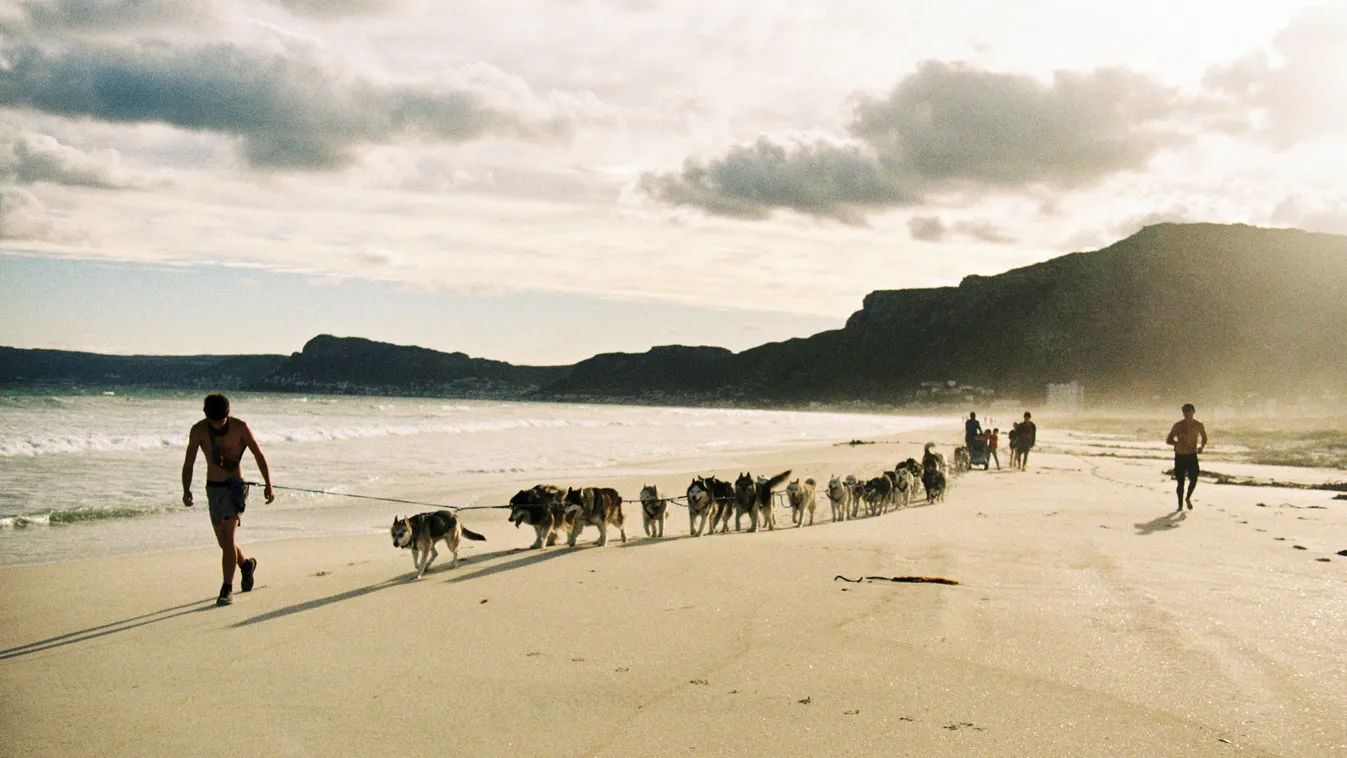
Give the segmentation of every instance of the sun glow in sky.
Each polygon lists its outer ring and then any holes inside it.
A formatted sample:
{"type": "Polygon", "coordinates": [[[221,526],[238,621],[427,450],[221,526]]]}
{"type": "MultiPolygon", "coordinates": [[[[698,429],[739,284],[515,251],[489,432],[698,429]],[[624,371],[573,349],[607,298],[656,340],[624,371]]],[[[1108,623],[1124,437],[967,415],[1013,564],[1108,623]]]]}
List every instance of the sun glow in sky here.
{"type": "Polygon", "coordinates": [[[735,349],[839,327],[871,290],[937,286],[1111,243],[1156,220],[1235,222],[1347,233],[1347,6],[1342,3],[1254,2],[812,2],[784,3],[606,1],[256,0],[0,0],[0,345],[156,353],[291,352],[317,332],[359,336],[524,363],[568,363],[596,353],[672,343],[722,345],[735,349]]]}

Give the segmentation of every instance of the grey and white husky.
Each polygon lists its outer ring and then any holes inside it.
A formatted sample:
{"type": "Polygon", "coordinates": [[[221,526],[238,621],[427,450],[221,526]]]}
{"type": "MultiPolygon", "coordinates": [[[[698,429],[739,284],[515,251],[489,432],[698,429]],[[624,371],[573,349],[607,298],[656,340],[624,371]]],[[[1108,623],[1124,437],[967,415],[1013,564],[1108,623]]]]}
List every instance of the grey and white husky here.
{"type": "Polygon", "coordinates": [[[485,537],[463,527],[455,514],[447,510],[441,510],[404,517],[395,517],[390,532],[394,547],[412,550],[414,566],[418,571],[412,580],[420,579],[438,555],[434,543],[443,540],[453,556],[450,569],[457,565],[460,537],[466,537],[471,540],[486,541],[485,537]]]}
{"type": "Polygon", "coordinates": [[[646,536],[663,538],[668,503],[657,485],[644,485],[640,492],[640,499],[642,506],[643,523],[646,536]]]}

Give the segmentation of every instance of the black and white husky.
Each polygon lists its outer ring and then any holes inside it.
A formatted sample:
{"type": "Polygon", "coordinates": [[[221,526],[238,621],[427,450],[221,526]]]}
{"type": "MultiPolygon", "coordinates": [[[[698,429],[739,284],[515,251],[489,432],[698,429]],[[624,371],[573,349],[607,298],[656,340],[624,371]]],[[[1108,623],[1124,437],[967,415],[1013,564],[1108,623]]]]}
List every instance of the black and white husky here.
{"type": "Polygon", "coordinates": [[[459,519],[451,511],[441,510],[404,517],[395,517],[390,532],[394,547],[412,550],[414,567],[418,570],[413,580],[421,578],[438,554],[434,543],[443,540],[452,554],[451,569],[457,565],[460,537],[466,537],[471,540],[486,541],[485,537],[461,526],[459,519]]]}

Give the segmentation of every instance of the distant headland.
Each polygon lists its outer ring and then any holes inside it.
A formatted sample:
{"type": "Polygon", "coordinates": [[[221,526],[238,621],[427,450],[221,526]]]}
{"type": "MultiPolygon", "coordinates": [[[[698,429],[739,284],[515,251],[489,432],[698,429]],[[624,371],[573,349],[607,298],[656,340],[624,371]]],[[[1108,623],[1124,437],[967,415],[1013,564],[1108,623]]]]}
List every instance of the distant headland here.
{"type": "Polygon", "coordinates": [[[723,348],[669,345],[638,354],[604,353],[569,366],[527,366],[357,338],[318,335],[292,355],[123,356],[0,347],[0,386],[62,385],[231,390],[582,402],[759,407],[921,405],[952,399],[1015,397],[1040,403],[1049,384],[1077,383],[1094,403],[1146,403],[1164,398],[1263,399],[1297,403],[1337,402],[1347,387],[1347,237],[1240,225],[1156,224],[1101,250],[1071,254],[993,276],[968,276],[956,287],[873,291],[843,328],[733,353],[723,348]]]}

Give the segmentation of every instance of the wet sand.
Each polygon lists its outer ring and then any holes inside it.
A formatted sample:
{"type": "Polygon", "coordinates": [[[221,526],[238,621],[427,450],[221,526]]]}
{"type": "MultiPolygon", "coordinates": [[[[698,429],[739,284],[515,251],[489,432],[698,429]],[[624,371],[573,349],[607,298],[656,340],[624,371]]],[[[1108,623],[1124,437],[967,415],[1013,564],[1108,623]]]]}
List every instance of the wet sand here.
{"type": "MultiPolygon", "coordinates": [[[[834,524],[822,489],[830,473],[876,474],[936,438],[947,452],[960,436],[954,427],[875,444],[734,457],[709,474],[774,474],[788,468],[821,484],[814,526],[796,530],[782,507],[775,532],[688,538],[687,511],[675,505],[663,541],[643,537],[638,505],[628,507],[627,541],[594,548],[596,529],[585,530],[576,549],[527,550],[534,533],[508,524],[502,511],[469,511],[464,522],[489,540],[464,543],[458,568],[449,569],[447,552],[420,582],[409,582],[411,559],[384,535],[243,544],[260,561],[257,589],[217,609],[218,551],[201,550],[0,570],[0,755],[214,755],[411,754],[448,751],[464,755],[1347,755],[1347,555],[1347,503],[1322,492],[1200,484],[1192,513],[1175,514],[1167,461],[1078,455],[1079,440],[1045,431],[1027,472],[973,471],[957,479],[941,504],[834,524]],[[958,579],[960,586],[837,581],[835,576],[933,575],[958,579]]],[[[647,477],[671,495],[684,493],[688,472],[647,477]]],[[[594,480],[635,499],[641,480],[594,480]]],[[[512,490],[482,498],[503,503],[512,490]]]]}

